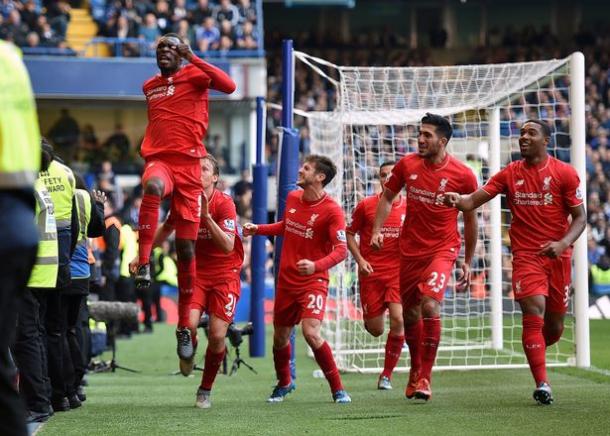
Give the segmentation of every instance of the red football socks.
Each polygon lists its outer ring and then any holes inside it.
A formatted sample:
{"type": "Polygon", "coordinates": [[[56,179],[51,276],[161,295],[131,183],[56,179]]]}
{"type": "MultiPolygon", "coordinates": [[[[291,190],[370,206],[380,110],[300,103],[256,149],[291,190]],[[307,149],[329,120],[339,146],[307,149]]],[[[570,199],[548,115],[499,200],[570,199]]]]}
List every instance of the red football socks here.
{"type": "Polygon", "coordinates": [[[384,371],[380,375],[386,377],[391,378],[393,371],[397,364],[400,357],[403,345],[405,341],[405,335],[397,336],[390,333],[387,338],[385,349],[384,371]]]}
{"type": "Polygon", "coordinates": [[[343,387],[337,366],[334,360],[331,349],[327,342],[325,341],[322,346],[315,350],[313,350],[315,359],[322,370],[330,386],[331,392],[333,393],[343,389],[343,387]]]}
{"type": "Polygon", "coordinates": [[[546,348],[558,342],[560,339],[564,330],[563,325],[561,325],[561,329],[558,331],[554,331],[550,329],[548,329],[546,323],[545,324],[543,328],[543,334],[545,341],[546,348]]]}
{"type": "Polygon", "coordinates": [[[544,319],[540,316],[528,314],[524,314],[522,322],[523,323],[522,340],[523,348],[527,358],[534,379],[537,386],[542,382],[547,382],[547,375],[545,361],[545,356],[546,348],[544,336],[542,332],[544,324],[544,319]]]}
{"type": "Polygon", "coordinates": [[[405,325],[405,339],[408,345],[410,355],[411,367],[413,371],[419,371],[421,368],[421,357],[420,348],[421,336],[423,328],[423,322],[421,318],[416,322],[409,325],[405,325]]]}
{"type": "Polygon", "coordinates": [[[290,362],[291,352],[291,348],[290,343],[284,347],[279,349],[273,348],[274,364],[278,381],[278,385],[282,387],[286,387],[291,384],[290,362]]]}
{"type": "Polygon", "coordinates": [[[420,377],[430,381],[432,368],[433,367],[436,356],[441,334],[441,324],[440,317],[433,318],[423,318],[423,328],[421,342],[420,341],[422,357],[421,355],[422,367],[420,377]]]}
{"type": "Polygon", "coordinates": [[[148,194],[144,194],[139,213],[138,229],[139,235],[139,265],[149,264],[150,256],[155,233],[157,228],[161,198],[155,195],[148,194]]]}
{"type": "Polygon", "coordinates": [[[179,327],[189,327],[189,316],[191,299],[194,288],[194,283],[196,271],[196,262],[194,256],[193,258],[185,261],[179,259],[177,264],[178,274],[178,285],[179,289],[178,302],[179,317],[178,324],[179,327]]]}
{"type": "Polygon", "coordinates": [[[211,390],[215,379],[221,364],[223,360],[225,355],[226,349],[219,353],[215,353],[211,351],[209,346],[206,351],[204,369],[201,383],[200,387],[205,390],[211,390]]]}

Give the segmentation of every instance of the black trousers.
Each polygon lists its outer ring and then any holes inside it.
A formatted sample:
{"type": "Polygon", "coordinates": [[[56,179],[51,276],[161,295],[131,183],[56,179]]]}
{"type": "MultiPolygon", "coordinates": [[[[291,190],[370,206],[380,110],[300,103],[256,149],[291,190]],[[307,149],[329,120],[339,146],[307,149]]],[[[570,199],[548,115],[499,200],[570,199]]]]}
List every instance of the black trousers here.
{"type": "Polygon", "coordinates": [[[14,380],[15,370],[9,355],[8,350],[14,338],[18,308],[18,296],[25,288],[35,261],[37,252],[37,232],[34,222],[33,204],[34,198],[32,192],[22,191],[0,192],[0,354],[0,434],[14,436],[27,436],[27,430],[25,424],[25,407],[14,386],[14,380]],[[18,223],[20,229],[14,229],[18,223]]]}
{"type": "Polygon", "coordinates": [[[47,354],[48,372],[51,383],[51,403],[60,402],[67,394],[66,382],[64,378],[64,354],[65,350],[64,319],[64,312],[62,306],[62,290],[57,289],[46,292],[46,306],[45,323],[47,346],[47,354]]]}
{"type": "Polygon", "coordinates": [[[20,292],[16,341],[12,348],[14,360],[19,369],[20,376],[19,380],[20,393],[26,404],[28,410],[36,412],[47,412],[49,404],[49,383],[47,371],[46,352],[46,336],[43,319],[44,315],[41,311],[41,307],[46,309],[46,301],[40,301],[46,297],[46,292],[39,290],[28,288],[20,292]]]}
{"type": "Polygon", "coordinates": [[[152,328],[152,295],[153,291],[152,287],[144,289],[136,289],[136,294],[137,298],[141,300],[143,313],[144,313],[144,318],[143,322],[146,327],[152,328]]]}
{"type": "Polygon", "coordinates": [[[62,295],[62,306],[64,325],[64,336],[65,340],[64,345],[64,378],[68,395],[74,395],[85,373],[85,363],[83,360],[79,337],[80,321],[79,316],[81,309],[82,303],[86,296],[80,292],[88,290],[88,279],[73,279],[69,290],[62,295]]]}

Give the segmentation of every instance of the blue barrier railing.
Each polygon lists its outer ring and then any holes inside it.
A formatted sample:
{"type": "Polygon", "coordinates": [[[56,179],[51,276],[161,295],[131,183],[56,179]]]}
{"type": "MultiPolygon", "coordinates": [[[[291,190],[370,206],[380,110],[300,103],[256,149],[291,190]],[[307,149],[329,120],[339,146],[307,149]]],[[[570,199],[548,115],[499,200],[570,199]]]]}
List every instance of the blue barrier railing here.
{"type": "MultiPolygon", "coordinates": [[[[93,55],[98,56],[98,47],[103,44],[109,46],[114,57],[125,57],[124,49],[132,52],[126,57],[151,57],[155,55],[155,44],[139,38],[96,37],[86,44],[82,54],[88,51],[89,48],[93,47],[93,55]]],[[[204,52],[196,51],[197,56],[204,58],[226,58],[265,57],[264,49],[258,48],[250,50],[231,50],[227,51],[213,50],[204,52]]]]}

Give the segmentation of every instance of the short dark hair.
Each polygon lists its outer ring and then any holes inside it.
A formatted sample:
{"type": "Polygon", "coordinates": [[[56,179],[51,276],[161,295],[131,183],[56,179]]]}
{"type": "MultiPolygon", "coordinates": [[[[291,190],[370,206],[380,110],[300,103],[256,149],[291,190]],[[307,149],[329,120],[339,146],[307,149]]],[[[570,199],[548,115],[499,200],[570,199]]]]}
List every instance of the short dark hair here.
{"type": "Polygon", "coordinates": [[[453,130],[451,125],[449,121],[444,117],[438,114],[426,113],[424,117],[421,119],[421,123],[424,124],[434,125],[435,129],[439,136],[444,137],[449,141],[451,138],[453,130]]]}
{"type": "Polygon", "coordinates": [[[537,119],[528,119],[522,124],[524,125],[527,123],[532,123],[537,124],[542,127],[542,132],[546,138],[551,136],[551,129],[549,125],[549,124],[544,121],[537,119]]]}
{"type": "Polygon", "coordinates": [[[391,161],[385,161],[381,163],[379,167],[379,171],[381,171],[382,168],[386,166],[392,166],[396,165],[397,161],[393,160],[389,160],[391,161]]]}
{"type": "Polygon", "coordinates": [[[335,165],[332,160],[325,156],[312,154],[305,157],[304,161],[315,164],[315,172],[324,174],[325,178],[322,183],[324,187],[330,183],[337,173],[337,169],[335,165]]]}

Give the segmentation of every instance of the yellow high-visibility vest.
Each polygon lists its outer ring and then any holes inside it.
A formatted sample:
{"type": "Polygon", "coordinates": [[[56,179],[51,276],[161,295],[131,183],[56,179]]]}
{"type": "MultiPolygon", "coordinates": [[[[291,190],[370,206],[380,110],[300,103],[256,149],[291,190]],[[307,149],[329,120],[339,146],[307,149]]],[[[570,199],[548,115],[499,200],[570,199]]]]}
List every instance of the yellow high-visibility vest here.
{"type": "Polygon", "coordinates": [[[124,224],[121,228],[122,252],[120,270],[120,276],[125,277],[130,277],[129,264],[138,254],[138,242],[136,234],[129,224],[124,224]]]}
{"type": "Polygon", "coordinates": [[[55,288],[58,274],[58,250],[57,231],[54,213],[54,206],[49,193],[41,179],[37,179],[34,185],[36,202],[36,222],[39,234],[39,242],[36,261],[30,276],[28,283],[28,287],[37,288],[55,288]]]}
{"type": "Polygon", "coordinates": [[[55,160],[53,160],[49,166],[48,170],[40,173],[40,177],[43,181],[52,199],[55,206],[55,214],[58,230],[70,226],[71,222],[72,206],[72,201],[75,189],[75,179],[72,170],[68,167],[55,160]]]}
{"type": "Polygon", "coordinates": [[[12,44],[0,40],[0,186],[1,190],[7,189],[32,188],[36,179],[40,166],[41,151],[39,127],[34,97],[27,71],[21,59],[19,50],[12,44]]]}

